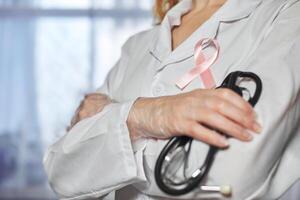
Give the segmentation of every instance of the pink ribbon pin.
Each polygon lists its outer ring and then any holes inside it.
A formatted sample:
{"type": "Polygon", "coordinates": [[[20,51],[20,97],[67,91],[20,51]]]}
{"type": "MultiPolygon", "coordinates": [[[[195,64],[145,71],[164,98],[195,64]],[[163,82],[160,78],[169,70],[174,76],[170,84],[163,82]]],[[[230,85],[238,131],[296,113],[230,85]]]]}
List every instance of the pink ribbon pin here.
{"type": "Polygon", "coordinates": [[[205,88],[214,88],[216,84],[212,75],[210,68],[215,62],[218,58],[220,49],[220,47],[217,41],[218,40],[206,38],[201,40],[196,44],[195,49],[194,57],[195,59],[195,67],[193,68],[176,81],[176,85],[182,90],[193,80],[200,75],[200,76],[205,88]],[[204,50],[209,47],[213,47],[214,51],[211,57],[207,58],[204,53],[204,50]]]}

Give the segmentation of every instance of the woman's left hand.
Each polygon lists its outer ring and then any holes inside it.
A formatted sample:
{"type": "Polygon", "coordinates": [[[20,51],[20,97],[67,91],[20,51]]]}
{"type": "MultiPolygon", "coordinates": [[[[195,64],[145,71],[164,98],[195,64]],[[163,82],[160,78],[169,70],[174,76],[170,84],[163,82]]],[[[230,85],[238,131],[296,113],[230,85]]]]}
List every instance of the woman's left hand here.
{"type": "Polygon", "coordinates": [[[71,125],[67,128],[68,131],[75,125],[80,121],[84,119],[92,116],[102,111],[103,108],[107,105],[113,102],[107,95],[99,93],[90,93],[92,94],[87,94],[83,100],[82,100],[73,117],[71,121],[71,125]]]}

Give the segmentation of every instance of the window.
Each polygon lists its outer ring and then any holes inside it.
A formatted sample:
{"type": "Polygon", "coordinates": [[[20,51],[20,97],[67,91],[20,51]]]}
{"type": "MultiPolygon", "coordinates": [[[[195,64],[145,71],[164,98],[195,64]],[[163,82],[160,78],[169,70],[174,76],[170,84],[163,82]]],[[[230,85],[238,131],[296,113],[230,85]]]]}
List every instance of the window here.
{"type": "Polygon", "coordinates": [[[121,46],[129,36],[137,32],[151,27],[153,21],[151,12],[153,1],[149,0],[62,0],[0,0],[0,63],[0,88],[5,93],[0,95],[0,109],[5,111],[0,114],[0,198],[39,199],[44,199],[54,198],[53,193],[49,190],[41,161],[43,152],[48,145],[58,139],[64,132],[76,107],[84,93],[94,90],[102,84],[107,73],[117,60],[120,55],[121,46]]]}

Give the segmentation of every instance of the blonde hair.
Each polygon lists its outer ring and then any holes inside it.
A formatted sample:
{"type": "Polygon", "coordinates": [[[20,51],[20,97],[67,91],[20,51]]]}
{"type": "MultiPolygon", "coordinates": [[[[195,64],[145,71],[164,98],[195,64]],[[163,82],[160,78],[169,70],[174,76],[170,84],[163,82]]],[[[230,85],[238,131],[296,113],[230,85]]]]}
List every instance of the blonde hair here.
{"type": "Polygon", "coordinates": [[[155,18],[157,19],[158,23],[159,24],[163,19],[168,11],[173,7],[180,1],[178,0],[157,0],[155,1],[154,12],[155,18]]]}

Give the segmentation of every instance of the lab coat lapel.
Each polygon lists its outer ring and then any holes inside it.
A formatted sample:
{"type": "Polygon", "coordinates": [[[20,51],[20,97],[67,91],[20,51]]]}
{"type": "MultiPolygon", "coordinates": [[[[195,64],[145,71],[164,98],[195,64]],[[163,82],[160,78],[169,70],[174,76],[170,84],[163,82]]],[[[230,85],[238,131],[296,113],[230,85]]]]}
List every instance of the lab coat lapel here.
{"type": "Polygon", "coordinates": [[[158,33],[157,36],[152,44],[150,45],[149,50],[150,54],[154,56],[155,58],[161,62],[163,62],[166,58],[170,56],[172,49],[172,39],[171,32],[172,26],[176,26],[180,25],[181,21],[181,17],[182,15],[190,10],[192,6],[192,0],[183,0],[177,5],[169,11],[161,23],[159,27],[158,33]]]}
{"type": "Polygon", "coordinates": [[[181,16],[190,10],[192,6],[192,0],[184,0],[168,12],[159,28],[159,32],[155,41],[150,47],[149,50],[150,54],[162,63],[156,67],[158,72],[169,65],[183,61],[194,56],[194,46],[200,39],[205,38],[217,38],[222,23],[233,23],[248,17],[263,0],[229,0],[207,21],[203,24],[189,37],[180,45],[172,52],[172,45],[171,32],[172,26],[180,25],[181,21],[181,16]]]}

